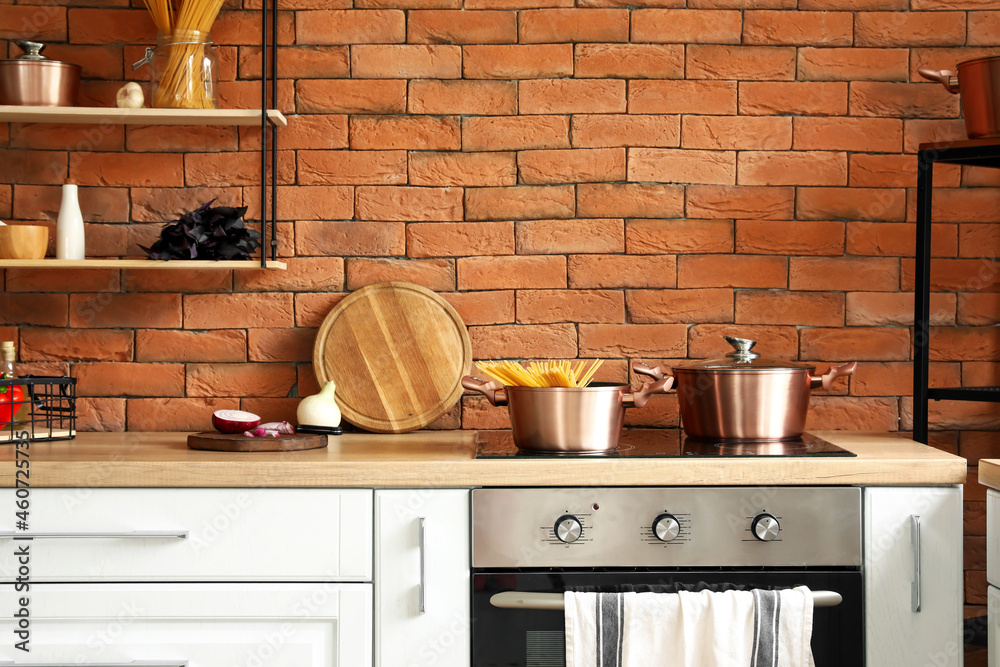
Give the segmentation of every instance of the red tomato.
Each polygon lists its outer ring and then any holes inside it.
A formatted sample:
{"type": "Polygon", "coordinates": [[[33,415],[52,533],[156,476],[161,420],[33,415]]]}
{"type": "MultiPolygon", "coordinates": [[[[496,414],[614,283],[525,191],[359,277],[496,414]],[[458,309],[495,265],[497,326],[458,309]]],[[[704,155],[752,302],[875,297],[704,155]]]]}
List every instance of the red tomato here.
{"type": "Polygon", "coordinates": [[[0,386],[0,427],[12,424],[15,413],[23,406],[24,394],[22,387],[18,385],[0,386]]]}

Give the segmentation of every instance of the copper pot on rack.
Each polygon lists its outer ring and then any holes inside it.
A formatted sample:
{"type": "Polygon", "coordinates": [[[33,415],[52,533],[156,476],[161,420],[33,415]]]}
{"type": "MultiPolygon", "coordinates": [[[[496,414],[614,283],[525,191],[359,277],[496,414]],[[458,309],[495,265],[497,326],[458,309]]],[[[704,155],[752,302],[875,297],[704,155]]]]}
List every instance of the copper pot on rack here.
{"type": "Polygon", "coordinates": [[[52,106],[75,106],[80,85],[81,67],[74,64],[51,60],[40,53],[46,47],[42,43],[23,40],[15,40],[24,53],[13,60],[0,60],[0,104],[9,105],[52,106]]]}
{"type": "Polygon", "coordinates": [[[964,61],[957,64],[957,74],[949,70],[918,69],[918,73],[926,79],[939,82],[951,93],[960,93],[962,108],[967,135],[971,139],[1000,137],[1000,55],[964,61]]]}

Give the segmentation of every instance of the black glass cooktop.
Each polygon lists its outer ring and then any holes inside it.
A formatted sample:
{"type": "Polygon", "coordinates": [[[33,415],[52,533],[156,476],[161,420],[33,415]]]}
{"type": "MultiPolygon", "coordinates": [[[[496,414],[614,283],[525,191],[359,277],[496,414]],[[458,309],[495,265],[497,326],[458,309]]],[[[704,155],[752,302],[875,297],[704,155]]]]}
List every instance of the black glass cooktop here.
{"type": "Polygon", "coordinates": [[[857,456],[851,452],[807,432],[799,439],[776,441],[722,441],[691,438],[676,430],[644,429],[634,429],[623,432],[618,449],[605,453],[575,453],[529,452],[518,449],[509,430],[499,431],[482,431],[478,433],[476,458],[636,458],[701,457],[706,458],[756,456],[857,456]]]}

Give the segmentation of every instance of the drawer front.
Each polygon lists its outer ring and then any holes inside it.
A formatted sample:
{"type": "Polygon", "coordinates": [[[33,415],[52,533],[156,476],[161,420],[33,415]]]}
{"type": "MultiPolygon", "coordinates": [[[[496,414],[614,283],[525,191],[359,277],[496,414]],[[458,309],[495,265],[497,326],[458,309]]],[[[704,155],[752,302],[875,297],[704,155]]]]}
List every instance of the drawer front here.
{"type": "Polygon", "coordinates": [[[994,586],[1000,586],[1000,492],[988,488],[987,493],[987,580],[994,586]]]}
{"type": "MultiPolygon", "coordinates": [[[[15,534],[56,534],[60,536],[21,541],[5,538],[0,545],[0,576],[4,582],[13,581],[20,571],[14,548],[29,545],[29,576],[31,582],[150,581],[371,581],[373,492],[369,490],[290,489],[79,489],[31,489],[29,498],[28,531],[15,534]]],[[[9,511],[0,511],[0,531],[10,534],[15,528],[15,490],[5,490],[9,511]]]]}
{"type": "Polygon", "coordinates": [[[371,584],[281,584],[34,584],[26,601],[8,587],[0,592],[0,604],[5,611],[0,621],[0,630],[7,639],[0,644],[0,663],[100,666],[141,664],[162,667],[184,665],[191,667],[268,666],[279,667],[372,667],[372,597],[371,584]],[[19,630],[13,613],[26,608],[29,621],[19,630]]]}

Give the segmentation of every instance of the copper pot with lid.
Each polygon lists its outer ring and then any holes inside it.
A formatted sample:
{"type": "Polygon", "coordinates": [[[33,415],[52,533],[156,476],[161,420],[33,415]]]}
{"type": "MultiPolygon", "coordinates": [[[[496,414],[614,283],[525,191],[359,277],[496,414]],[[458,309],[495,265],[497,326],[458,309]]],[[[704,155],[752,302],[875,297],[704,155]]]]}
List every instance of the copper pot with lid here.
{"type": "Polygon", "coordinates": [[[967,135],[971,139],[1000,137],[1000,55],[960,62],[956,65],[957,73],[948,70],[918,69],[918,73],[926,79],[939,82],[951,93],[960,93],[962,108],[967,135]]]}
{"type": "MultiPolygon", "coordinates": [[[[804,363],[767,359],[752,351],[757,341],[725,336],[735,351],[722,358],[703,360],[673,367],[682,422],[686,434],[691,437],[727,440],[781,440],[798,438],[804,432],[811,390],[818,387],[829,388],[836,378],[853,374],[858,362],[832,367],[823,375],[814,375],[815,366],[804,363]]],[[[631,366],[635,372],[657,378],[667,377],[658,369],[636,362],[631,366]]]]}
{"type": "Polygon", "coordinates": [[[24,40],[15,40],[24,53],[13,60],[0,60],[0,104],[9,105],[52,106],[75,106],[79,90],[81,74],[81,67],[74,64],[52,60],[41,54],[45,44],[24,40]]]}

